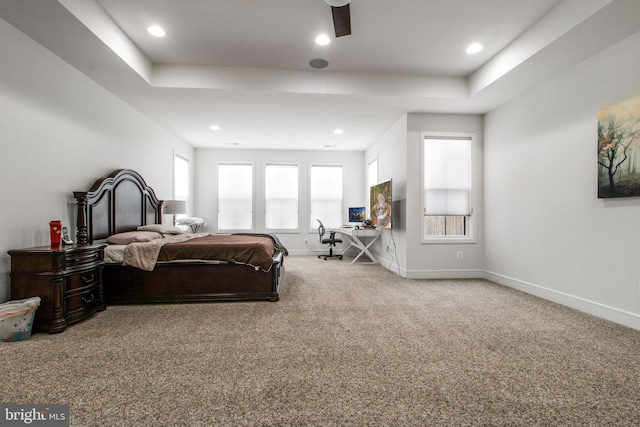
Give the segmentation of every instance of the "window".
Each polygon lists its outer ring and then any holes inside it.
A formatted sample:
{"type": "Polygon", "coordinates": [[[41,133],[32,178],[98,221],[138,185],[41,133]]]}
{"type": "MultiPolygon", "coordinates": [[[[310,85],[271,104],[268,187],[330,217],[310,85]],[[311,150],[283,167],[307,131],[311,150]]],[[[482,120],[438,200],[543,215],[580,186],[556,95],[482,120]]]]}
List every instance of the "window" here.
{"type": "MultiPolygon", "coordinates": [[[[378,178],[378,162],[377,158],[368,164],[367,177],[367,185],[368,183],[366,194],[367,206],[371,206],[370,195],[370,188],[375,185],[379,183],[378,178]]],[[[369,219],[370,217],[370,208],[366,209],[369,219]]]]}
{"type": "Polygon", "coordinates": [[[253,230],[253,164],[221,164],[218,164],[218,229],[223,230],[253,230]]]}
{"type": "MultiPolygon", "coordinates": [[[[174,155],[174,200],[187,201],[187,211],[189,207],[189,161],[181,156],[174,155]]],[[[177,214],[176,218],[186,217],[189,214],[185,213],[183,214],[177,214]]]]}
{"type": "Polygon", "coordinates": [[[368,188],[375,185],[379,183],[378,180],[378,160],[376,159],[369,163],[368,168],[368,177],[367,175],[368,188]]]}
{"type": "Polygon", "coordinates": [[[472,171],[474,144],[474,136],[470,134],[431,134],[423,133],[423,144],[422,148],[423,158],[423,241],[447,240],[472,240],[472,219],[471,215],[473,211],[472,171]]]}
{"type": "Polygon", "coordinates": [[[189,198],[189,161],[181,156],[174,155],[174,200],[183,200],[188,202],[189,198]]]}
{"type": "Polygon", "coordinates": [[[310,172],[310,223],[312,229],[316,229],[318,225],[316,219],[322,221],[326,228],[339,228],[343,223],[343,170],[342,166],[334,166],[312,165],[310,172]]]}
{"type": "Polygon", "coordinates": [[[267,164],[265,167],[265,228],[268,230],[298,230],[298,165],[289,165],[267,164]]]}

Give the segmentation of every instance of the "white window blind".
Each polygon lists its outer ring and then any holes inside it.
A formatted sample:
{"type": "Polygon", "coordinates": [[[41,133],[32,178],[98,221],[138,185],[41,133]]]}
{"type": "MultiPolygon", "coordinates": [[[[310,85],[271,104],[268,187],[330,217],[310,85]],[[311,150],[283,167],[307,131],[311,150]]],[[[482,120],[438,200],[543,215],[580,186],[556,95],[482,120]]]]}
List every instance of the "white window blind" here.
{"type": "Polygon", "coordinates": [[[251,230],[253,226],[253,164],[218,164],[218,229],[223,230],[251,230]]]}
{"type": "Polygon", "coordinates": [[[285,165],[267,164],[265,167],[265,228],[271,230],[298,230],[298,165],[285,165]]]}
{"type": "Polygon", "coordinates": [[[472,142],[471,138],[464,137],[456,138],[436,138],[425,136],[423,150],[424,160],[424,215],[454,215],[467,216],[471,214],[471,174],[472,142]]]}
{"type": "Polygon", "coordinates": [[[339,228],[343,223],[343,170],[342,166],[328,166],[312,165],[310,173],[310,206],[311,210],[310,219],[311,228],[317,228],[316,218],[322,221],[326,228],[339,228]]]}

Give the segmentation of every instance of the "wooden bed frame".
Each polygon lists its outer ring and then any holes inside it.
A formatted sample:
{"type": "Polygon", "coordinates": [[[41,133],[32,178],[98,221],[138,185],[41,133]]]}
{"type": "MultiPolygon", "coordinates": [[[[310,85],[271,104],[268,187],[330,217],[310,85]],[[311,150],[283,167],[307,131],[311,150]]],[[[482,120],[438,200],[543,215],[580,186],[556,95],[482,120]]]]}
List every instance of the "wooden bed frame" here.
{"type": "MultiPolygon", "coordinates": [[[[151,272],[117,264],[105,264],[103,272],[104,299],[106,304],[174,303],[193,302],[260,300],[278,301],[284,273],[284,252],[276,250],[270,272],[265,272],[243,264],[184,262],[172,264],[158,264],[151,272]]],[[[162,223],[162,201],[157,199],[153,190],[136,171],[120,168],[104,178],[98,179],[88,191],[74,193],[78,208],[76,238],[79,245],[103,242],[112,234],[135,230],[141,225],[162,223]]]]}

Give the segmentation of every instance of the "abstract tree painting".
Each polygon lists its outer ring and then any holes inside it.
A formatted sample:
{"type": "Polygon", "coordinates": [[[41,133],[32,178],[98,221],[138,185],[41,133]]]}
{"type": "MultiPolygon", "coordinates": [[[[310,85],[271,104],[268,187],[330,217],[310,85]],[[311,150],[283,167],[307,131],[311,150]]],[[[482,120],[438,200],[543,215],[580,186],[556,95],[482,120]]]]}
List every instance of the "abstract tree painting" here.
{"type": "Polygon", "coordinates": [[[598,198],[606,198],[640,196],[640,95],[600,109],[598,116],[598,198]]]}

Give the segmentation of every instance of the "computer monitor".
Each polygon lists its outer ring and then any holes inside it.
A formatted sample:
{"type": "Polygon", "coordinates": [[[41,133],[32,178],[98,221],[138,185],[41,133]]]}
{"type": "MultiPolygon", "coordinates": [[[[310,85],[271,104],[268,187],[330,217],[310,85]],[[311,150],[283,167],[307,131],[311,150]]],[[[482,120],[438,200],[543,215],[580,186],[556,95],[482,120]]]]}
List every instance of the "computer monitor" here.
{"type": "Polygon", "coordinates": [[[366,218],[366,208],[364,207],[349,207],[348,210],[348,215],[349,223],[364,223],[364,222],[366,218]]]}

